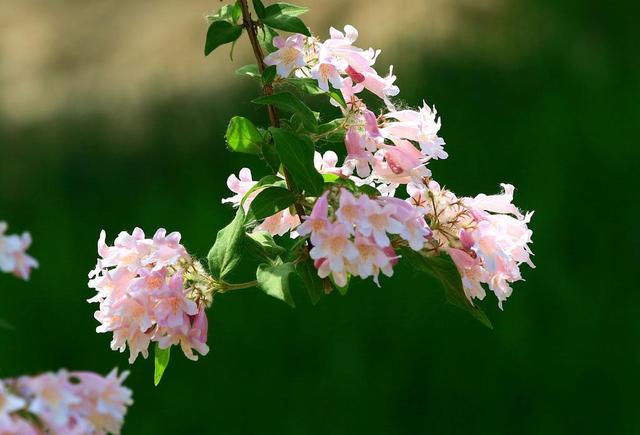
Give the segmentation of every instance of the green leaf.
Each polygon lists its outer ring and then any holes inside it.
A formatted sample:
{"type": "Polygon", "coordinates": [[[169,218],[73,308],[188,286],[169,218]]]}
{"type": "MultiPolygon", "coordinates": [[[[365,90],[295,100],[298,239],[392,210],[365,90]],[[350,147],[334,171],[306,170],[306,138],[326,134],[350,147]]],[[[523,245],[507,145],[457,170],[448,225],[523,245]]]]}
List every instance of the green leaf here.
{"type": "Polygon", "coordinates": [[[255,78],[261,76],[257,65],[255,64],[249,64],[241,67],[236,70],[236,74],[240,75],[244,75],[255,78]]]}
{"type": "Polygon", "coordinates": [[[336,174],[330,173],[324,173],[326,174],[322,174],[323,179],[325,183],[334,184],[338,182],[342,177],[336,174]]]}
{"type": "Polygon", "coordinates": [[[270,65],[272,66],[269,66],[263,71],[262,76],[262,82],[264,85],[268,85],[272,83],[276,76],[276,71],[277,73],[276,66],[274,65],[270,65]]]}
{"type": "Polygon", "coordinates": [[[319,301],[324,293],[324,281],[318,276],[316,268],[314,267],[313,260],[309,259],[301,262],[296,265],[296,272],[301,279],[308,293],[313,305],[316,305],[319,301]]]}
{"type": "Polygon", "coordinates": [[[170,358],[171,346],[165,349],[161,349],[156,341],[154,352],[154,385],[157,386],[160,382],[163,375],[166,369],[169,364],[170,358]]]}
{"type": "Polygon", "coordinates": [[[208,55],[221,45],[232,42],[239,38],[242,33],[243,27],[226,21],[214,21],[210,26],[207,33],[204,52],[205,56],[208,55]]]}
{"type": "Polygon", "coordinates": [[[241,17],[242,15],[242,11],[240,3],[240,0],[236,0],[234,4],[231,9],[231,14],[233,22],[233,23],[237,23],[241,17]]]}
{"type": "Polygon", "coordinates": [[[293,17],[301,15],[309,11],[309,8],[295,5],[283,2],[279,2],[271,5],[266,8],[266,16],[273,15],[282,15],[293,16],[293,17]]]}
{"type": "Polygon", "coordinates": [[[331,89],[329,93],[331,99],[332,99],[338,103],[341,107],[346,108],[347,108],[347,105],[341,92],[339,92],[333,89],[331,89]]]}
{"type": "Polygon", "coordinates": [[[327,93],[319,87],[317,82],[315,79],[307,78],[289,78],[285,80],[285,82],[294,86],[302,91],[311,95],[319,95],[327,93]]]}
{"type": "Polygon", "coordinates": [[[283,187],[277,187],[269,187],[259,192],[257,196],[253,200],[247,213],[247,219],[257,221],[273,215],[280,211],[285,209],[292,205],[296,201],[297,197],[294,193],[283,187]]]}
{"type": "Polygon", "coordinates": [[[237,152],[249,154],[259,154],[263,143],[263,137],[251,121],[246,118],[239,116],[234,116],[230,121],[226,133],[226,140],[231,150],[237,152]]]}
{"type": "Polygon", "coordinates": [[[235,217],[231,223],[218,232],[215,242],[208,254],[208,262],[210,271],[213,277],[222,281],[239,264],[242,254],[243,239],[245,238],[244,225],[245,218],[242,207],[239,207],[235,217]]]}
{"type": "Polygon", "coordinates": [[[256,275],[258,286],[266,293],[271,296],[281,300],[293,307],[295,306],[293,299],[290,292],[289,279],[291,274],[295,272],[294,263],[281,263],[275,265],[261,264],[258,268],[256,275]]]}
{"type": "Polygon", "coordinates": [[[281,164],[280,159],[275,148],[275,146],[272,141],[269,141],[264,144],[262,148],[262,156],[265,161],[274,174],[278,173],[281,164]]]}
{"type": "Polygon", "coordinates": [[[215,21],[225,20],[227,21],[232,19],[232,15],[233,5],[224,5],[214,14],[205,16],[209,23],[213,23],[215,21]]]}
{"type": "Polygon", "coordinates": [[[345,137],[346,133],[346,129],[344,126],[344,118],[339,118],[324,124],[318,125],[318,134],[326,143],[335,144],[343,144],[345,137]]]}
{"type": "Polygon", "coordinates": [[[465,295],[460,275],[454,263],[448,255],[442,254],[437,257],[427,256],[409,249],[403,249],[402,257],[408,259],[415,269],[428,274],[434,277],[441,282],[445,290],[445,301],[450,304],[467,312],[476,319],[489,328],[493,329],[491,322],[484,312],[478,307],[471,304],[465,295]]]}
{"type": "Polygon", "coordinates": [[[288,111],[297,114],[300,118],[304,126],[310,131],[315,132],[317,129],[317,122],[315,114],[296,96],[289,92],[282,92],[271,95],[267,95],[259,97],[253,100],[254,103],[265,105],[272,105],[280,109],[288,111]]]}
{"type": "Polygon", "coordinates": [[[250,195],[252,193],[259,189],[270,186],[275,186],[286,187],[286,183],[282,178],[275,175],[268,175],[262,178],[247,191],[241,201],[241,205],[245,204],[244,203],[250,195]]]}
{"type": "Polygon", "coordinates": [[[313,143],[282,129],[272,127],[269,130],[273,137],[276,149],[284,166],[290,173],[296,188],[307,193],[309,196],[320,196],[323,191],[324,180],[320,174],[315,169],[313,160],[314,156],[314,150],[313,143]]]}
{"type": "Polygon", "coordinates": [[[309,30],[303,22],[302,20],[294,16],[281,14],[269,15],[269,8],[276,5],[267,6],[267,15],[262,20],[264,23],[273,28],[289,32],[303,34],[310,37],[311,35],[309,30]]]}
{"type": "Polygon", "coordinates": [[[286,253],[287,251],[276,243],[271,234],[265,231],[255,231],[247,235],[247,241],[246,246],[248,254],[252,254],[257,258],[262,259],[262,262],[267,261],[273,263],[286,253]]]}
{"type": "Polygon", "coordinates": [[[252,0],[253,6],[258,18],[263,19],[266,14],[265,7],[261,0],[252,0]]]}

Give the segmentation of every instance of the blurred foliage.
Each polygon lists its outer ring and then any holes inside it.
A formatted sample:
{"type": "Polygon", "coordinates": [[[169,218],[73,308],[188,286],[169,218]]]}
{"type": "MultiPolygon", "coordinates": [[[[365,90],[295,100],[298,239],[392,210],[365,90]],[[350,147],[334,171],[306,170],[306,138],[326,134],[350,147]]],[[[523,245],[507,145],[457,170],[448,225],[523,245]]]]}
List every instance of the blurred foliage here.
{"type": "MultiPolygon", "coordinates": [[[[379,289],[369,282],[356,282],[345,297],[333,293],[313,308],[300,287],[291,289],[300,302],[295,310],[255,289],[219,296],[210,314],[210,354],[196,363],[177,357],[159,387],[153,387],[153,360],[137,361],[127,382],[135,396],[123,430],[125,434],[215,433],[220,434],[346,434],[487,433],[494,434],[639,433],[637,402],[640,331],[638,285],[633,272],[640,259],[640,235],[632,226],[640,211],[633,180],[640,156],[637,127],[640,123],[640,65],[631,13],[621,4],[548,0],[520,4],[524,16],[533,9],[545,11],[545,27],[530,36],[538,42],[528,51],[510,47],[517,56],[494,63],[470,52],[417,53],[411,69],[403,68],[403,53],[384,52],[386,62],[395,62],[403,99],[415,106],[425,97],[441,111],[449,159],[431,164],[435,177],[461,195],[497,191],[499,181],[517,185],[516,205],[536,211],[533,222],[536,271],[528,269],[501,313],[491,295],[482,303],[496,329],[488,330],[464,313],[440,304],[436,281],[428,282],[405,266],[379,289]]],[[[64,367],[108,372],[113,366],[127,367],[126,357],[109,350],[110,336],[96,333],[86,274],[94,266],[99,229],[106,228],[110,241],[121,230],[139,226],[151,233],[158,227],[182,231],[184,244],[197,256],[204,258],[218,230],[234,215],[219,199],[227,195],[225,179],[254,157],[227,153],[223,137],[229,118],[236,113],[266,124],[264,109],[248,102],[259,92],[247,82],[246,88],[230,93],[183,95],[149,108],[140,122],[91,114],[64,115],[22,127],[0,122],[0,217],[8,221],[12,231],[30,230],[34,237],[33,255],[42,263],[28,284],[5,275],[0,276],[0,316],[16,329],[0,329],[0,378],[64,367]]],[[[504,39],[518,45],[518,25],[506,28],[504,39]]]]}

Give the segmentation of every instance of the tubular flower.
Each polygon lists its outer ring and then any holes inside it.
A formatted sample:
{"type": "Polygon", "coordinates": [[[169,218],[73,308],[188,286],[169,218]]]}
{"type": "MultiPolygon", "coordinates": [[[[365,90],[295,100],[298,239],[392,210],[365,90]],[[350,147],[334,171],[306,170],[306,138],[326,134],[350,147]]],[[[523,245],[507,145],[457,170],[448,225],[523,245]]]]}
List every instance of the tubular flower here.
{"type": "Polygon", "coordinates": [[[21,435],[50,433],[55,434],[93,434],[120,433],[128,406],[132,404],[132,391],[122,385],[129,372],[119,374],[115,369],[106,377],[90,372],[69,372],[62,370],[56,373],[46,373],[31,377],[25,376],[15,379],[0,381],[0,433],[21,435]]]}
{"type": "Polygon", "coordinates": [[[287,77],[294,70],[302,67],[306,65],[305,56],[305,35],[295,34],[285,39],[279,36],[273,39],[273,45],[279,49],[265,57],[264,62],[267,65],[275,65],[277,74],[283,77],[287,77]]]}
{"type": "Polygon", "coordinates": [[[423,107],[417,111],[411,110],[390,111],[385,115],[385,119],[395,119],[395,121],[386,121],[382,131],[384,136],[393,140],[394,138],[405,139],[418,142],[421,150],[427,157],[435,159],[446,159],[449,155],[443,150],[444,140],[438,136],[441,125],[440,117],[436,119],[437,110],[431,108],[423,101],[423,107]]]}
{"type": "Polygon", "coordinates": [[[32,242],[30,234],[26,231],[21,235],[5,235],[8,226],[6,222],[0,221],[0,271],[7,273],[12,273],[16,276],[24,280],[28,280],[32,269],[38,267],[38,262],[26,253],[32,242]]]}
{"type": "Polygon", "coordinates": [[[201,265],[191,257],[180,243],[180,234],[176,232],[168,234],[160,228],[151,239],[147,239],[141,229],[137,228],[132,233],[120,232],[112,247],[105,244],[106,233],[102,230],[98,244],[99,259],[95,269],[89,275],[89,287],[96,290],[97,294],[87,301],[99,303],[99,308],[94,317],[101,323],[96,332],[113,332],[111,348],[123,352],[128,345],[130,353],[129,363],[133,363],[139,354],[147,358],[149,344],[156,341],[163,349],[179,343],[188,359],[197,360],[191,349],[195,349],[202,355],[206,355],[209,349],[206,343],[206,337],[202,337],[195,320],[211,302],[212,280],[204,271],[201,265]]]}

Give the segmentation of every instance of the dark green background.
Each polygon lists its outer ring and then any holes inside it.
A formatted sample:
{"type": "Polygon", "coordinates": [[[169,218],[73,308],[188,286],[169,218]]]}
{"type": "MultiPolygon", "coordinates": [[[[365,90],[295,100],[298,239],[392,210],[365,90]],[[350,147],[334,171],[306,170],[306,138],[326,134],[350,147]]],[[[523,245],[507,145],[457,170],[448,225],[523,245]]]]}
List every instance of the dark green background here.
{"type": "Polygon", "coordinates": [[[106,372],[115,366],[132,370],[127,385],[133,389],[135,402],[126,419],[124,434],[214,433],[219,434],[470,434],[640,433],[638,409],[640,332],[638,278],[640,236],[635,226],[640,207],[634,181],[639,164],[640,74],[635,14],[613,2],[555,1],[521,3],[521,12],[503,32],[507,54],[499,63],[484,61],[470,50],[423,55],[418,44],[402,53],[384,53],[383,61],[395,63],[404,100],[417,106],[425,96],[440,109],[450,158],[430,165],[436,178],[462,195],[497,192],[499,181],[517,185],[516,202],[521,208],[536,211],[533,222],[536,271],[524,267],[525,282],[518,283],[501,313],[492,294],[482,303],[496,327],[490,331],[468,316],[438,303],[438,284],[399,266],[395,277],[378,288],[368,281],[355,284],[347,296],[331,295],[312,308],[299,288],[296,311],[254,289],[220,297],[210,313],[210,354],[193,364],[176,352],[160,387],[152,386],[152,360],[140,360],[129,368],[125,356],[109,350],[110,335],[96,333],[86,274],[95,265],[97,233],[104,227],[111,241],[120,230],[141,226],[150,233],[161,226],[182,232],[184,242],[192,254],[204,257],[217,231],[232,217],[232,211],[218,202],[226,194],[225,179],[230,172],[258,162],[224,151],[223,135],[226,122],[234,113],[265,121],[262,110],[247,103],[257,90],[249,81],[240,93],[185,95],[148,110],[143,122],[129,128],[96,115],[69,115],[19,128],[0,122],[0,218],[8,221],[13,231],[31,230],[35,241],[31,253],[42,262],[29,284],[4,274],[0,278],[0,316],[16,327],[12,331],[0,329],[0,377],[64,368],[106,372]],[[402,68],[405,53],[424,58],[422,68],[402,68]],[[527,20],[528,13],[542,10],[547,18],[541,27],[527,20]]]}

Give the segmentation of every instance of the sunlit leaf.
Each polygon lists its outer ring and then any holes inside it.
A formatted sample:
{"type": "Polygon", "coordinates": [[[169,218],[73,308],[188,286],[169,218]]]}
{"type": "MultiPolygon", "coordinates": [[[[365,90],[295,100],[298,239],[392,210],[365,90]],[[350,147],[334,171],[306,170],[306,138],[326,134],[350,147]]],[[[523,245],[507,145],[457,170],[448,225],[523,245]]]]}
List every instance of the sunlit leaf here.
{"type": "Polygon", "coordinates": [[[244,75],[255,78],[256,77],[260,77],[261,75],[259,71],[258,66],[255,64],[249,64],[241,67],[236,70],[236,74],[240,75],[244,75]]]}
{"type": "Polygon", "coordinates": [[[165,371],[170,362],[170,358],[171,346],[165,349],[160,348],[157,342],[156,342],[154,350],[154,385],[157,386],[160,382],[165,371]]]}
{"type": "Polygon", "coordinates": [[[235,116],[230,121],[225,135],[227,143],[230,149],[236,152],[251,154],[259,154],[263,143],[263,137],[251,121],[246,118],[239,116],[235,116]]]}
{"type": "Polygon", "coordinates": [[[293,307],[295,305],[292,297],[290,291],[289,279],[291,274],[296,272],[293,263],[281,263],[274,265],[263,264],[259,266],[256,275],[258,285],[264,292],[271,296],[281,300],[293,307]]]}
{"type": "Polygon", "coordinates": [[[217,233],[216,240],[207,257],[210,271],[213,277],[222,280],[239,264],[242,256],[242,241],[245,236],[244,227],[245,218],[242,207],[239,207],[235,217],[231,223],[217,233]]]}

